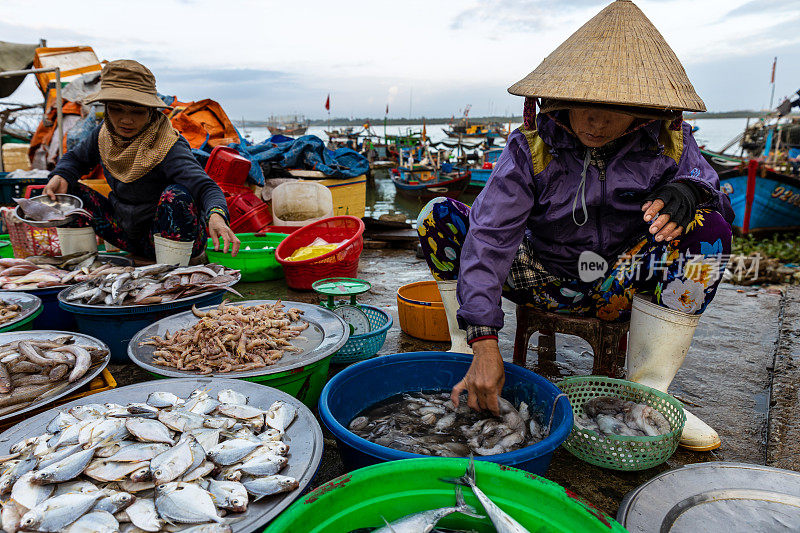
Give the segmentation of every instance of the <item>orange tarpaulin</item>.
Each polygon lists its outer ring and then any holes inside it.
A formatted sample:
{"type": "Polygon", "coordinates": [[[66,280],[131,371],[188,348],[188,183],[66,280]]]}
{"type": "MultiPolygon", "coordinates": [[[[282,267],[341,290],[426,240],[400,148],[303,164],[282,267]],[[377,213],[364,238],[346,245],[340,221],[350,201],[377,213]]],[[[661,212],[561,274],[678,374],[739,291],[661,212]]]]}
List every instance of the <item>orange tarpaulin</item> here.
{"type": "Polygon", "coordinates": [[[217,102],[210,99],[205,99],[196,102],[186,103],[176,101],[172,104],[174,109],[170,116],[173,127],[181,133],[187,140],[192,148],[199,148],[208,140],[209,147],[223,146],[241,141],[232,123],[222,108],[217,102]]]}

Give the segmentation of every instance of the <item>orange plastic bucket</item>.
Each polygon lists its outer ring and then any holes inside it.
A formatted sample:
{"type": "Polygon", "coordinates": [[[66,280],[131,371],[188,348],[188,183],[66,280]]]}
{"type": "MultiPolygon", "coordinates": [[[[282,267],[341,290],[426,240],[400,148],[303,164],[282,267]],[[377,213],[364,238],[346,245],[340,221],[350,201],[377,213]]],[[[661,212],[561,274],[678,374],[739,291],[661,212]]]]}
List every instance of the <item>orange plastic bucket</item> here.
{"type": "Polygon", "coordinates": [[[423,281],[404,285],[397,290],[397,300],[399,319],[401,330],[414,337],[424,340],[440,342],[446,342],[450,341],[447,319],[439,290],[435,281],[423,281]]]}

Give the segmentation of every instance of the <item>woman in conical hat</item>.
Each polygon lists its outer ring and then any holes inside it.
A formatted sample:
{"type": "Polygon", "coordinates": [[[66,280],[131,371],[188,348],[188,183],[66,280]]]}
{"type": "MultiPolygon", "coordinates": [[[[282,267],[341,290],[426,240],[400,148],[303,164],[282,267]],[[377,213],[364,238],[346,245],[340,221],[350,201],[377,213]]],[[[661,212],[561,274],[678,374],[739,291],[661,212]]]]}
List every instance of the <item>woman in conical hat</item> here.
{"type": "Polygon", "coordinates": [[[93,214],[91,225],[104,240],[136,255],[152,259],[156,257],[156,247],[171,244],[154,243],[154,234],[172,241],[193,242],[192,256],[200,255],[205,249],[208,236],[225,251],[238,252],[239,241],[228,225],[227,204],[222,190],[206,173],[193,156],[188,142],[174,129],[166,115],[159,110],[168,106],[157,95],[154,75],[144,66],[133,60],[118,60],[107,63],[101,73],[101,90],[86,101],[104,103],[106,109],[104,121],[86,139],[64,155],[50,174],[50,179],[43,192],[54,198],[55,194],[68,192],[82,198],[85,208],[93,214]],[[78,182],[79,178],[91,172],[100,163],[111,190],[108,199],[78,182]]]}
{"type": "MultiPolygon", "coordinates": [[[[523,126],[511,134],[486,186],[471,208],[448,198],[432,200],[417,219],[421,245],[444,299],[454,351],[474,353],[472,365],[463,380],[453,390],[454,401],[466,390],[470,407],[495,410],[505,377],[496,335],[503,324],[501,294],[516,303],[548,311],[609,321],[628,321],[634,295],[644,296],[663,316],[686,316],[692,323],[713,299],[730,251],[732,211],[727,197],[720,192],[718,177],[702,156],[681,112],[706,110],[674,53],[643,13],[629,0],[616,0],[578,30],[527,76],[508,90],[525,98],[523,126]]],[[[694,331],[690,326],[679,331],[668,328],[670,343],[646,330],[631,331],[631,344],[641,348],[628,354],[627,378],[665,391],[683,361],[694,331]]],[[[695,449],[711,449],[720,445],[715,431],[688,412],[682,443],[695,449]]]]}

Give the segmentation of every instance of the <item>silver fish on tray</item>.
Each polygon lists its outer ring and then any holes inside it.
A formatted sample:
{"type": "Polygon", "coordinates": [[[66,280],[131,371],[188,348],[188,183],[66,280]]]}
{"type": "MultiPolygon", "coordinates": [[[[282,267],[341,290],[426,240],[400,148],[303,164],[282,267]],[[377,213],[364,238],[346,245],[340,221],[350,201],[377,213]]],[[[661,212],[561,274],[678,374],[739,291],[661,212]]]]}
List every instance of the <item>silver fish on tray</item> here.
{"type": "MultiPolygon", "coordinates": [[[[188,531],[228,532],[253,501],[298,489],[298,479],[280,474],[288,465],[288,444],[281,441],[284,434],[264,424],[267,410],[231,401],[247,399],[229,392],[219,393],[228,403],[223,403],[206,390],[197,389],[186,399],[165,391],[151,394],[145,404],[83,404],[55,414],[46,426],[48,433],[28,438],[12,445],[13,453],[0,459],[0,490],[11,495],[0,509],[0,522],[5,532],[30,531],[66,531],[76,533],[91,531],[173,531],[176,523],[188,531]],[[224,412],[256,414],[258,420],[229,417],[224,412]],[[212,405],[207,417],[187,410],[200,406],[204,412],[212,405]],[[156,412],[157,418],[140,418],[140,413],[156,412]],[[206,422],[222,425],[226,429],[205,427],[206,422]]],[[[280,416],[283,425],[290,425],[295,417],[280,416]]],[[[279,410],[281,403],[275,402],[273,411],[279,410]]]]}

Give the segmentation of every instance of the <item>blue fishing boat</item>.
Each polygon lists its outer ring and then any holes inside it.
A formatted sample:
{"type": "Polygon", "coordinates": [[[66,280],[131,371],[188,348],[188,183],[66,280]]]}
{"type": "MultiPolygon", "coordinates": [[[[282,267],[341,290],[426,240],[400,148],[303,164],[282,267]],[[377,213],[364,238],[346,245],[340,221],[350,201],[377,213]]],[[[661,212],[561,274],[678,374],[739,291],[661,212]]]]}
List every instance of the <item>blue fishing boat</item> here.
{"type": "Polygon", "coordinates": [[[399,194],[409,199],[426,200],[442,196],[453,198],[458,198],[468,185],[470,177],[470,172],[461,170],[445,173],[428,166],[416,165],[410,167],[401,167],[391,172],[391,178],[399,194]]]}
{"type": "Polygon", "coordinates": [[[471,173],[470,182],[467,191],[474,193],[479,193],[486,184],[493,170],[493,167],[503,150],[503,148],[493,148],[483,152],[481,168],[475,168],[469,169],[471,173]]]}
{"type": "Polygon", "coordinates": [[[755,159],[746,160],[701,149],[704,156],[719,174],[721,190],[728,195],[735,213],[734,228],[739,234],[763,233],[800,230],[800,176],[778,171],[755,159]]]}

